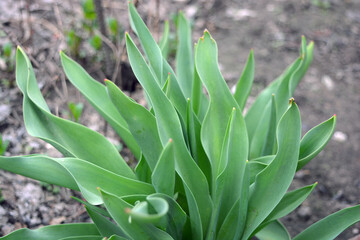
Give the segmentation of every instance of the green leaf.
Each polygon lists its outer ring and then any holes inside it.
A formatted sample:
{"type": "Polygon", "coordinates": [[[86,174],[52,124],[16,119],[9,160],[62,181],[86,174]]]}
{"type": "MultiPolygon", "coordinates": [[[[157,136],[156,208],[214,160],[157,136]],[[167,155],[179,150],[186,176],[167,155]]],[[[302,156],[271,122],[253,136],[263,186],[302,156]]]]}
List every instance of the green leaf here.
{"type": "Polygon", "coordinates": [[[142,47],[149,61],[151,72],[153,73],[157,83],[162,87],[169,73],[171,78],[172,83],[169,89],[169,98],[181,116],[182,120],[186,119],[186,100],[182,91],[181,90],[175,74],[173,70],[165,58],[162,57],[161,51],[159,47],[156,43],[146,26],[137,12],[135,7],[131,2],[129,5],[130,20],[132,28],[139,38],[142,47]]]}
{"type": "Polygon", "coordinates": [[[156,120],[153,114],[148,111],[148,110],[125,95],[115,84],[110,81],[105,81],[107,89],[108,94],[111,100],[121,115],[125,120],[128,126],[130,131],[137,143],[140,147],[143,155],[144,155],[149,167],[152,171],[155,167],[163,148],[158,132],[156,124],[156,120]]]}
{"type": "Polygon", "coordinates": [[[300,114],[297,106],[293,100],[290,101],[290,106],[279,122],[277,130],[278,151],[274,159],[267,167],[256,176],[256,179],[250,190],[250,196],[248,210],[248,216],[246,222],[245,232],[242,239],[247,239],[251,236],[253,232],[260,224],[272,211],[278,204],[286,192],[295,174],[298,158],[300,142],[301,132],[300,114]]]}
{"type": "Polygon", "coordinates": [[[110,32],[114,37],[118,35],[119,33],[119,25],[116,19],[112,17],[108,18],[107,17],[107,21],[109,28],[110,32]]]}
{"type": "Polygon", "coordinates": [[[165,232],[161,230],[150,224],[146,224],[133,221],[129,221],[129,215],[127,214],[133,206],[129,204],[120,198],[116,197],[116,196],[99,189],[105,205],[108,211],[112,217],[126,235],[127,235],[133,239],[140,239],[159,240],[172,239],[172,237],[165,232]]]}
{"type": "Polygon", "coordinates": [[[138,160],[140,157],[140,150],[134,138],[129,131],[128,126],[122,115],[118,112],[116,108],[109,98],[104,85],[95,80],[77,63],[61,52],[60,54],[62,65],[64,69],[66,75],[73,85],[81,92],[97,111],[101,114],[123,140],[138,160]]]}
{"type": "Polygon", "coordinates": [[[111,236],[108,240],[128,240],[128,238],[121,237],[116,235],[111,236]]]}
{"type": "Polygon", "coordinates": [[[80,103],[76,104],[72,102],[69,102],[68,105],[68,107],[72,115],[72,118],[73,116],[75,122],[79,122],[79,120],[81,116],[84,106],[83,103],[80,103]]]}
{"type": "Polygon", "coordinates": [[[249,195],[249,170],[248,165],[245,168],[244,176],[241,183],[241,191],[240,195],[226,216],[218,232],[218,236],[221,236],[222,239],[239,239],[242,235],[244,231],[245,224],[247,216],[248,201],[249,195]]]}
{"type": "MultiPolygon", "coordinates": [[[[219,168],[220,162],[221,152],[228,121],[234,107],[239,111],[239,108],[237,103],[230,92],[219,70],[217,59],[218,59],[216,42],[211,37],[209,32],[205,31],[203,36],[198,42],[195,49],[195,58],[196,68],[200,78],[209,93],[210,100],[210,104],[202,125],[201,136],[201,140],[206,153],[210,160],[212,166],[213,178],[213,182],[221,172],[219,168]]],[[[237,115],[239,119],[239,130],[243,139],[247,139],[246,127],[241,112],[238,112],[237,115]]],[[[239,151],[242,155],[238,157],[241,159],[248,154],[248,142],[244,140],[243,145],[239,146],[239,151]]],[[[214,183],[213,188],[216,187],[214,183]]]]}
{"type": "Polygon", "coordinates": [[[135,168],[135,172],[139,180],[144,182],[151,183],[151,178],[152,172],[144,156],[145,155],[142,155],[138,163],[135,168]]]}
{"type": "Polygon", "coordinates": [[[87,212],[89,215],[92,221],[93,221],[102,237],[109,237],[115,234],[120,235],[118,236],[126,237],[126,236],[120,228],[108,219],[102,215],[95,211],[90,208],[86,207],[85,207],[87,212]]]}
{"type": "Polygon", "coordinates": [[[246,145],[247,141],[242,130],[242,123],[241,110],[233,108],[232,113],[228,121],[228,124],[222,147],[221,160],[219,169],[220,173],[216,180],[215,205],[216,210],[213,211],[213,217],[217,216],[217,220],[219,224],[223,224],[222,228],[225,233],[219,234],[226,239],[231,239],[241,237],[246,217],[249,184],[246,175],[246,152],[242,154],[243,149],[238,146],[246,145]],[[226,218],[231,219],[229,223],[223,223],[226,218]],[[236,210],[232,209],[235,205],[236,210]]]}
{"type": "Polygon", "coordinates": [[[253,50],[251,49],[250,53],[245,66],[239,80],[238,81],[234,95],[234,97],[238,104],[241,109],[243,110],[245,106],[248,97],[251,91],[252,85],[254,78],[255,64],[253,50]]]}
{"type": "Polygon", "coordinates": [[[85,18],[89,20],[94,20],[96,17],[95,6],[94,8],[93,0],[84,0],[82,1],[82,5],[84,16],[85,18]]]}
{"type": "Polygon", "coordinates": [[[159,46],[161,50],[163,58],[166,59],[168,58],[169,50],[169,21],[166,20],[164,23],[164,28],[162,36],[161,40],[160,38],[159,46]]]}
{"type": "Polygon", "coordinates": [[[76,197],[72,196],[70,197],[75,200],[84,205],[87,209],[91,209],[94,212],[96,212],[102,215],[110,218],[111,217],[109,213],[105,210],[99,207],[92,205],[91,204],[76,197]]]}
{"type": "Polygon", "coordinates": [[[131,221],[135,221],[143,223],[151,223],[156,224],[160,222],[164,222],[165,220],[165,223],[163,227],[166,228],[167,223],[165,217],[168,212],[169,208],[167,201],[162,198],[158,197],[155,197],[150,195],[146,197],[146,201],[139,202],[135,204],[135,206],[127,213],[131,216],[131,221]]]}
{"type": "Polygon", "coordinates": [[[360,221],[360,205],[356,205],[356,206],[343,209],[324,218],[312,225],[302,232],[296,236],[293,240],[306,240],[311,239],[324,240],[335,239],[339,234],[352,225],[360,221]]]}
{"type": "Polygon", "coordinates": [[[20,229],[13,232],[3,237],[0,237],[1,240],[17,240],[21,239],[32,240],[57,240],[62,239],[68,237],[79,237],[83,236],[96,235],[100,236],[100,235],[95,225],[91,223],[77,223],[73,224],[69,224],[53,225],[39,228],[35,230],[24,229],[20,229]]]}
{"type": "Polygon", "coordinates": [[[291,240],[290,234],[288,232],[283,224],[279,221],[275,221],[277,220],[271,222],[262,229],[256,235],[256,237],[260,240],[291,240]]]}
{"type": "Polygon", "coordinates": [[[16,78],[18,85],[24,96],[23,105],[25,127],[31,136],[37,137],[51,144],[67,157],[73,157],[80,158],[93,163],[115,173],[131,178],[135,178],[135,175],[120,155],[112,143],[111,143],[102,135],[83,126],[68,120],[61,119],[51,114],[47,105],[38,87],[32,67],[29,60],[21,48],[18,48],[17,57],[16,78]]]}
{"type": "Polygon", "coordinates": [[[314,184],[301,188],[294,190],[290,192],[286,193],[279,203],[274,209],[267,217],[264,221],[265,224],[272,221],[283,217],[287,215],[297,208],[309,195],[313,190],[316,187],[317,183],[314,183],[314,184]]]}
{"type": "Polygon", "coordinates": [[[133,3],[129,3],[129,16],[133,24],[132,27],[135,28],[135,32],[139,38],[140,42],[149,61],[151,69],[154,74],[157,84],[162,85],[166,79],[163,76],[163,59],[161,51],[159,47],[139,15],[133,3]]]}
{"type": "Polygon", "coordinates": [[[99,35],[95,35],[89,39],[89,42],[92,47],[97,51],[101,49],[102,44],[102,40],[100,36],[99,35]]]}
{"type": "Polygon", "coordinates": [[[12,50],[13,46],[11,42],[8,42],[6,43],[2,46],[3,54],[5,57],[10,58],[12,54],[12,50]]]}
{"type": "Polygon", "coordinates": [[[252,159],[260,157],[266,155],[270,155],[275,153],[276,140],[275,138],[276,134],[277,118],[276,114],[277,110],[276,105],[275,95],[273,93],[271,100],[268,104],[268,106],[265,110],[261,118],[261,122],[256,129],[254,136],[251,143],[250,150],[250,154],[249,158],[252,159]]]}
{"type": "Polygon", "coordinates": [[[6,157],[0,156],[0,168],[5,170],[47,183],[61,186],[69,188],[75,190],[79,191],[79,188],[70,173],[63,167],[58,163],[51,158],[47,156],[43,155],[33,155],[29,156],[6,157]],[[46,169],[46,171],[43,170],[46,169]]]}
{"type": "Polygon", "coordinates": [[[176,23],[177,31],[177,35],[178,41],[176,55],[176,71],[179,83],[180,86],[184,95],[186,99],[192,96],[192,90],[194,73],[193,64],[192,43],[191,28],[189,23],[181,11],[180,11],[178,15],[176,23]]]}
{"type": "Polygon", "coordinates": [[[188,99],[187,110],[187,133],[189,146],[191,154],[201,170],[203,172],[207,179],[208,183],[212,183],[211,176],[211,166],[206,154],[201,143],[201,124],[199,120],[192,110],[191,103],[190,99],[188,99]]]}
{"type": "Polygon", "coordinates": [[[85,161],[80,159],[68,158],[63,159],[52,159],[62,165],[72,175],[83,195],[86,200],[93,205],[97,205],[103,203],[101,198],[97,189],[99,187],[106,191],[110,192],[115,195],[120,197],[122,196],[134,194],[149,194],[154,193],[153,187],[149,184],[115,174],[107,170],[85,161]]]}
{"type": "Polygon", "coordinates": [[[166,231],[175,239],[182,239],[182,235],[185,223],[187,219],[187,216],[185,212],[173,198],[167,195],[159,193],[155,193],[155,194],[150,195],[154,197],[159,197],[166,200],[168,202],[169,208],[167,215],[167,221],[168,223],[166,231]]]}
{"type": "Polygon", "coordinates": [[[196,64],[194,67],[194,75],[192,91],[192,98],[191,96],[192,102],[192,107],[194,112],[197,116],[200,122],[202,122],[206,114],[209,105],[209,101],[207,97],[205,95],[203,91],[203,86],[200,78],[196,69],[196,64]]]}
{"type": "Polygon", "coordinates": [[[249,176],[250,174],[249,180],[250,184],[254,183],[255,181],[256,175],[258,174],[268,166],[268,164],[263,163],[255,161],[251,160],[253,161],[249,161],[247,165],[249,166],[249,176]]]}
{"type": "Polygon", "coordinates": [[[205,230],[211,213],[211,202],[209,194],[209,190],[206,178],[191,156],[186,146],[180,120],[176,111],[171,103],[159,86],[139,51],[128,34],[126,36],[126,44],[130,62],[135,75],[150,98],[157,120],[157,126],[161,141],[164,146],[170,138],[173,139],[174,145],[174,150],[176,162],[176,170],[177,172],[194,196],[202,218],[205,230]]]}
{"type": "Polygon", "coordinates": [[[300,57],[296,60],[274,81],[265,89],[259,94],[255,101],[250,108],[245,117],[250,143],[254,137],[255,131],[257,127],[261,121],[261,117],[265,109],[269,107],[268,103],[270,100],[273,93],[276,97],[277,109],[277,118],[281,117],[283,113],[286,109],[286,100],[292,96],[294,92],[297,85],[302,78],[310,64],[312,59],[313,43],[311,42],[306,48],[305,43],[305,38],[303,38],[301,50],[300,57]]]}
{"type": "Polygon", "coordinates": [[[152,174],[152,184],[158,193],[162,193],[166,194],[170,196],[173,196],[174,192],[175,182],[175,168],[174,151],[173,142],[171,138],[168,143],[165,146],[163,152],[162,152],[155,168],[152,174]]]}
{"type": "Polygon", "coordinates": [[[313,128],[305,134],[301,141],[300,148],[299,162],[298,165],[297,170],[301,169],[304,166],[314,158],[326,145],[331,138],[334,132],[336,124],[336,114],[334,116],[313,128]]]}
{"type": "Polygon", "coordinates": [[[83,236],[69,237],[58,239],[61,240],[103,240],[103,237],[101,236],[96,236],[86,235],[88,236],[83,236]]]}

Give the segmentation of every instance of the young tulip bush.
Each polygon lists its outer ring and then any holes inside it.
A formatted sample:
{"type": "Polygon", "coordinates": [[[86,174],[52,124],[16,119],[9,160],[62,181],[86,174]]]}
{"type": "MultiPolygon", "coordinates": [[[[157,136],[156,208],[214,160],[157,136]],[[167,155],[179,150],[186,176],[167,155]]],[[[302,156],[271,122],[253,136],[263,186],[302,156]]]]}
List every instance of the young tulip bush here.
{"type": "MultiPolygon", "coordinates": [[[[144,90],[149,108],[143,107],[126,95],[110,81],[106,80],[104,85],[94,80],[76,63],[64,54],[60,53],[62,64],[67,77],[114,129],[139,161],[134,169],[129,167],[114,146],[102,135],[78,123],[57,117],[51,113],[38,87],[30,61],[21,48],[17,49],[16,81],[23,94],[24,123],[29,134],[48,142],[63,154],[64,158],[57,159],[42,155],[0,157],[0,168],[41,181],[80,191],[85,201],[76,199],[83,203],[93,223],[62,224],[42,227],[36,230],[20,229],[0,239],[5,240],[40,240],[155,239],[236,239],[247,240],[255,236],[261,240],[286,240],[291,238],[285,227],[279,220],[297,208],[313,190],[317,183],[291,191],[287,191],[296,172],[303,167],[321,151],[332,136],[336,121],[335,115],[312,129],[301,138],[301,124],[298,106],[292,98],[294,91],[312,60],[313,43],[307,44],[303,36],[299,57],[274,81],[260,94],[244,116],[244,109],[254,78],[254,59],[252,50],[233,95],[225,83],[218,66],[217,45],[207,30],[195,45],[194,54],[191,44],[191,32],[189,23],[180,12],[176,22],[178,41],[176,57],[176,74],[165,58],[167,39],[165,34],[159,46],[155,41],[133,5],[129,3],[129,12],[133,32],[137,35],[145,57],[139,50],[130,36],[126,34],[126,46],[130,63],[134,73],[144,90]]],[[[360,220],[360,204],[337,212],[317,222],[293,238],[297,240],[322,239],[333,239],[348,227],[360,220]]]]}

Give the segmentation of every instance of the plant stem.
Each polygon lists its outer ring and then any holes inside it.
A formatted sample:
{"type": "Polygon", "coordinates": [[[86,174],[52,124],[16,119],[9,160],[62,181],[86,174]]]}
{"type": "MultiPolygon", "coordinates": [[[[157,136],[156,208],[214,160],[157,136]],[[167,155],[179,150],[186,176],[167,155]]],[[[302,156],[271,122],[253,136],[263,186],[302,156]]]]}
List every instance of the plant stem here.
{"type": "MultiPolygon", "coordinates": [[[[107,28],[106,28],[103,10],[102,4],[102,0],[94,0],[94,4],[98,22],[100,31],[102,35],[108,38],[107,28]]],[[[103,44],[102,47],[105,57],[105,73],[106,77],[110,77],[111,73],[112,65],[113,65],[110,57],[111,53],[110,49],[109,48],[106,44],[103,44]]]]}

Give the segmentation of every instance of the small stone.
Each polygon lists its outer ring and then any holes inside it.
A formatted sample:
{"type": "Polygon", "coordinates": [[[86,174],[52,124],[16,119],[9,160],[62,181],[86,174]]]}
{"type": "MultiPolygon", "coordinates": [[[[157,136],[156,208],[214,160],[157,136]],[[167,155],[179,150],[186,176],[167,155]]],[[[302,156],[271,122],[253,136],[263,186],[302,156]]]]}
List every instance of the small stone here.
{"type": "Polygon", "coordinates": [[[334,134],[332,138],[336,141],[340,142],[344,142],[348,139],[347,135],[343,132],[339,131],[335,131],[337,132],[334,132],[334,134]]]}
{"type": "Polygon", "coordinates": [[[7,65],[4,59],[0,58],[0,70],[5,71],[6,71],[7,67],[7,65]]]}
{"type": "Polygon", "coordinates": [[[333,81],[328,75],[324,75],[321,80],[321,81],[325,86],[329,91],[330,89],[330,91],[334,89],[334,85],[333,81]]]}
{"type": "Polygon", "coordinates": [[[0,106],[0,122],[2,122],[7,119],[8,115],[9,116],[11,112],[10,106],[8,105],[3,104],[1,105],[0,106]]]}
{"type": "Polygon", "coordinates": [[[358,234],[360,231],[358,228],[353,228],[352,231],[353,234],[358,234]]]}
{"type": "Polygon", "coordinates": [[[0,219],[6,214],[6,210],[1,206],[0,207],[0,219]]]}
{"type": "Polygon", "coordinates": [[[303,220],[308,220],[311,216],[312,212],[310,207],[306,206],[302,206],[298,209],[297,213],[299,217],[305,219],[303,220]]]}

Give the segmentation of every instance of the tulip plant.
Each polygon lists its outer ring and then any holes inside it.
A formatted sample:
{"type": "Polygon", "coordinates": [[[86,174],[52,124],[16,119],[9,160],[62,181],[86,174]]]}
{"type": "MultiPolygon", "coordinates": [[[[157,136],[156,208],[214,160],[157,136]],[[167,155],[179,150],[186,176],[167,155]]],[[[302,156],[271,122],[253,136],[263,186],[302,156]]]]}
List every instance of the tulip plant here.
{"type": "MultiPolygon", "coordinates": [[[[175,72],[162,54],[167,40],[163,38],[160,47],[155,41],[133,5],[129,2],[129,13],[133,31],[137,36],[143,51],[139,51],[131,36],[126,34],[126,47],[132,70],[143,88],[148,102],[147,109],[126,95],[112,82],[106,79],[104,85],[91,78],[80,65],[61,52],[61,61],[67,77],[114,129],[134,155],[138,162],[135,169],[130,168],[116,149],[104,136],[78,123],[57,117],[51,113],[38,87],[30,61],[21,48],[17,49],[16,79],[23,96],[24,121],[28,133],[49,143],[62,153],[64,158],[53,158],[43,155],[0,157],[0,168],[41,181],[80,191],[85,200],[78,199],[85,207],[93,222],[46,226],[35,230],[21,229],[1,238],[1,240],[60,240],[177,239],[252,239],[254,235],[261,240],[287,240],[291,238],[285,227],[279,219],[296,209],[315,188],[317,183],[290,191],[288,189],[296,172],[303,167],[321,151],[332,136],[336,121],[336,115],[311,129],[301,138],[301,121],[298,107],[292,96],[312,60],[313,42],[307,44],[303,36],[299,56],[275,81],[262,91],[245,115],[244,109],[254,78],[254,58],[252,50],[233,95],[230,91],[219,70],[216,43],[207,30],[192,49],[191,30],[188,20],[180,13],[176,23],[178,38],[175,72]]],[[[348,227],[360,220],[360,204],[337,212],[317,222],[293,238],[294,240],[333,239],[348,227]]]]}

